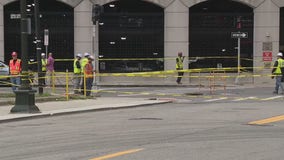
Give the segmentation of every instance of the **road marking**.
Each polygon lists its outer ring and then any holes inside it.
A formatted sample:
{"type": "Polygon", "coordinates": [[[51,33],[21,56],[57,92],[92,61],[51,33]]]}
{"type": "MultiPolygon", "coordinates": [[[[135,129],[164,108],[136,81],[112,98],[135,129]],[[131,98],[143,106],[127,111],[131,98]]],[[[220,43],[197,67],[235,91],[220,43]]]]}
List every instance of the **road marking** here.
{"type": "Polygon", "coordinates": [[[256,99],[256,97],[249,97],[245,98],[241,98],[233,100],[231,100],[235,102],[240,101],[252,99],[256,99]]]}
{"type": "Polygon", "coordinates": [[[227,97],[220,97],[222,98],[214,99],[205,100],[205,102],[211,102],[223,100],[228,99],[227,97]]]}
{"type": "Polygon", "coordinates": [[[141,96],[143,94],[123,94],[121,95],[121,94],[116,96],[120,97],[124,97],[137,96],[141,96]]]}
{"type": "Polygon", "coordinates": [[[283,98],[283,96],[274,96],[272,97],[261,99],[262,101],[266,101],[280,98],[283,98]]]}
{"type": "Polygon", "coordinates": [[[106,160],[111,158],[118,157],[124,155],[134,153],[142,150],[144,149],[131,149],[133,150],[128,150],[124,151],[111,154],[110,154],[103,156],[91,159],[89,160],[106,160]]]}
{"type": "Polygon", "coordinates": [[[256,121],[250,122],[247,124],[254,125],[261,125],[275,122],[279,121],[283,121],[284,119],[284,115],[280,115],[282,116],[278,116],[269,118],[256,121]]]}

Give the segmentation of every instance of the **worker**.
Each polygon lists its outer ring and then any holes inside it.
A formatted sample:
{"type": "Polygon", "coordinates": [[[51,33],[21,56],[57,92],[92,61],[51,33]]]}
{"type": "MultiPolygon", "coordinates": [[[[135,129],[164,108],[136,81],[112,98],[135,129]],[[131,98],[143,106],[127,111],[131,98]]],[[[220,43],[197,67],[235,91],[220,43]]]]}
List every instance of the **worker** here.
{"type": "MultiPolygon", "coordinates": [[[[88,59],[90,55],[89,53],[84,53],[84,58],[80,59],[82,60],[80,61],[82,70],[81,69],[82,74],[84,74],[84,70],[85,66],[88,62],[88,59]]],[[[85,86],[84,85],[85,80],[83,76],[82,78],[81,93],[84,94],[84,92],[83,91],[85,86]]]]}
{"type": "Polygon", "coordinates": [[[82,57],[83,56],[79,53],[80,54],[77,54],[74,60],[73,66],[74,80],[75,81],[74,86],[74,94],[79,94],[80,83],[81,81],[82,75],[81,77],[82,73],[82,70],[80,61],[82,57]]]}
{"type": "Polygon", "coordinates": [[[176,59],[176,70],[178,71],[178,75],[177,80],[176,79],[177,84],[182,84],[181,81],[182,77],[184,73],[182,70],[183,70],[183,62],[185,57],[182,55],[182,52],[180,52],[179,51],[178,56],[176,59]]]}
{"type": "Polygon", "coordinates": [[[93,56],[89,56],[88,58],[88,62],[85,66],[84,68],[84,72],[86,80],[85,79],[86,83],[86,96],[90,96],[93,82],[94,76],[94,68],[92,63],[94,59],[94,57],[93,56]]]}
{"type": "Polygon", "coordinates": [[[49,53],[46,66],[47,71],[46,72],[47,78],[47,82],[50,87],[52,87],[53,83],[54,69],[54,65],[55,59],[54,61],[53,54],[51,53],[49,53]]]}
{"type": "Polygon", "coordinates": [[[22,69],[22,61],[16,56],[18,56],[17,52],[12,52],[12,55],[11,53],[12,58],[9,63],[10,75],[11,76],[10,79],[12,84],[12,88],[13,92],[18,88],[16,87],[19,87],[21,83],[21,76],[20,76],[22,69]]]}
{"type": "Polygon", "coordinates": [[[47,67],[47,61],[45,53],[42,53],[41,56],[41,61],[42,65],[41,72],[41,76],[40,77],[43,84],[41,84],[45,86],[46,85],[45,80],[45,78],[47,69],[46,65],[47,67]]]}
{"type": "Polygon", "coordinates": [[[283,86],[281,82],[283,73],[284,65],[283,55],[280,51],[277,55],[277,59],[274,64],[272,71],[272,76],[273,74],[272,78],[275,78],[275,91],[274,89],[273,94],[278,94],[278,91],[280,87],[281,89],[281,94],[284,94],[284,90],[283,86]]]}

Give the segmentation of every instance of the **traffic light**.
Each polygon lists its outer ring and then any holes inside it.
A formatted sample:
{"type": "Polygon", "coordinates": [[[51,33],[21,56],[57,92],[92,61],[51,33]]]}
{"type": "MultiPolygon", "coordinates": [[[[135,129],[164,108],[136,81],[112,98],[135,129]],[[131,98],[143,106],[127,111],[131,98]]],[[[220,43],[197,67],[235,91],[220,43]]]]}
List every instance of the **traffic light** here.
{"type": "Polygon", "coordinates": [[[237,17],[237,24],[236,28],[239,29],[243,28],[242,27],[241,16],[237,17]]]}
{"type": "Polygon", "coordinates": [[[96,5],[93,5],[92,12],[92,20],[94,25],[96,25],[96,22],[99,21],[100,18],[104,11],[104,7],[98,4],[94,4],[96,5]]]}

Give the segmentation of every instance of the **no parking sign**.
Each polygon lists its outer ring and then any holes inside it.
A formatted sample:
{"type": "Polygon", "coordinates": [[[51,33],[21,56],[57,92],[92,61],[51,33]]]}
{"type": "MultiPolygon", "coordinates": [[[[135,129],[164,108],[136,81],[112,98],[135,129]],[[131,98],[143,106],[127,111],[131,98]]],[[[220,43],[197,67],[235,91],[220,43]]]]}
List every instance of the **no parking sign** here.
{"type": "Polygon", "coordinates": [[[272,60],[272,52],[270,51],[264,51],[263,54],[263,61],[268,62],[268,61],[271,62],[272,60]]]}

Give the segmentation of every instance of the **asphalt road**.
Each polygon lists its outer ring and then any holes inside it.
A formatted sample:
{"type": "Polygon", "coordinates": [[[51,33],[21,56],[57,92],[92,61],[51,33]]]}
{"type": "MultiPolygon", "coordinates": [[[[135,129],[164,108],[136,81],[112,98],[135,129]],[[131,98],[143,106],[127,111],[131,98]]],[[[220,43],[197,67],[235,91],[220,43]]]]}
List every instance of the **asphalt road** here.
{"type": "Polygon", "coordinates": [[[256,125],[248,125],[249,122],[284,114],[284,110],[283,103],[279,101],[275,102],[270,102],[214,103],[207,103],[195,104],[184,102],[137,108],[108,111],[95,112],[61,116],[0,124],[0,160],[13,160],[17,159],[30,160],[131,160],[242,160],[272,160],[281,159],[284,155],[283,151],[284,145],[284,121],[278,121],[260,126],[256,125]]]}

